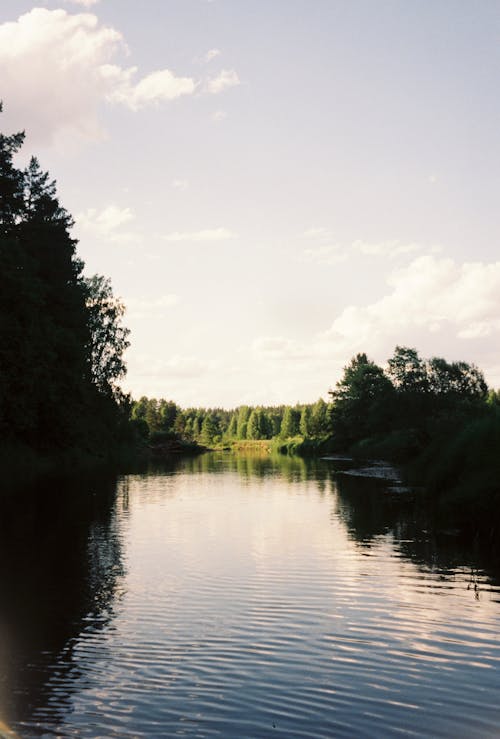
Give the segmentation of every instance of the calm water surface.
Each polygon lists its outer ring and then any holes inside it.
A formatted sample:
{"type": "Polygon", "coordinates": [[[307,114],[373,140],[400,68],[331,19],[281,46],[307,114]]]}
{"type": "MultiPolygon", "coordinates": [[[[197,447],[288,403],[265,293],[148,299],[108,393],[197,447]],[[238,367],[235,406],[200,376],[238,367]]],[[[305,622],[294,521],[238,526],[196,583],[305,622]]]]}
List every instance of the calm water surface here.
{"type": "Polygon", "coordinates": [[[18,496],[18,504],[3,505],[0,526],[0,719],[20,737],[329,737],[492,737],[500,735],[500,587],[493,565],[461,542],[453,531],[434,533],[424,514],[407,496],[388,493],[382,483],[334,475],[334,462],[212,455],[139,474],[53,482],[49,488],[18,496]]]}

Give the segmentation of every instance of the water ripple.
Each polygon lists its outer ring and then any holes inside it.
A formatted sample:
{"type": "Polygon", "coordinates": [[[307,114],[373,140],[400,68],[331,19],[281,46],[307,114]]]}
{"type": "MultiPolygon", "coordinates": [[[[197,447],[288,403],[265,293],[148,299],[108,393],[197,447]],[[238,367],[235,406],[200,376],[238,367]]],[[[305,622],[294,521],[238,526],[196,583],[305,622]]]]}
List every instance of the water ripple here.
{"type": "Polygon", "coordinates": [[[474,573],[475,593],[470,592],[471,572],[457,566],[432,571],[405,558],[390,532],[356,543],[335,505],[335,489],[328,495],[310,481],[290,481],[276,474],[259,480],[222,470],[218,461],[217,474],[197,471],[124,479],[116,510],[115,528],[106,534],[119,540],[122,565],[117,571],[111,562],[103,577],[114,578],[114,601],[81,617],[81,630],[58,652],[46,651],[25,668],[28,679],[44,680],[43,698],[29,707],[14,726],[22,737],[270,737],[305,738],[409,736],[414,737],[491,737],[498,735],[500,670],[498,587],[483,572],[474,573]],[[478,586],[484,599],[475,599],[478,586]]]}

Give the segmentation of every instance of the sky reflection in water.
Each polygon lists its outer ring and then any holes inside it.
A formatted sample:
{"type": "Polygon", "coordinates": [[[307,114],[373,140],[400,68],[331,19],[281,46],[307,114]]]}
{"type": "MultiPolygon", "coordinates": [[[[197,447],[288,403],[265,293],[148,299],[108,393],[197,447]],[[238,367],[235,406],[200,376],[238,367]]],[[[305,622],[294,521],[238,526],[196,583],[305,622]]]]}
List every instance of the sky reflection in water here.
{"type": "Polygon", "coordinates": [[[15,507],[4,510],[0,550],[0,715],[22,736],[146,737],[183,736],[317,737],[398,735],[474,737],[495,736],[498,723],[500,597],[497,580],[487,565],[449,533],[431,534],[422,512],[410,501],[385,494],[381,483],[334,477],[331,462],[281,458],[208,455],[169,467],[131,475],[54,484],[44,498],[25,496],[22,522],[15,507]]]}

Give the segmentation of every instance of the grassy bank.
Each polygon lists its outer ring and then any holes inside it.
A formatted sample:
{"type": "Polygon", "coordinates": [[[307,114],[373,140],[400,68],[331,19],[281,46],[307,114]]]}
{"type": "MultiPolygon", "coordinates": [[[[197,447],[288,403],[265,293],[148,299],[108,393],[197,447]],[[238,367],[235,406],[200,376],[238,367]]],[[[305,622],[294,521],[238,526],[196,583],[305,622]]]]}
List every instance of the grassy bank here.
{"type": "Polygon", "coordinates": [[[242,440],[232,441],[229,446],[231,450],[239,452],[257,452],[268,453],[272,450],[273,444],[273,440],[266,440],[242,440]]]}

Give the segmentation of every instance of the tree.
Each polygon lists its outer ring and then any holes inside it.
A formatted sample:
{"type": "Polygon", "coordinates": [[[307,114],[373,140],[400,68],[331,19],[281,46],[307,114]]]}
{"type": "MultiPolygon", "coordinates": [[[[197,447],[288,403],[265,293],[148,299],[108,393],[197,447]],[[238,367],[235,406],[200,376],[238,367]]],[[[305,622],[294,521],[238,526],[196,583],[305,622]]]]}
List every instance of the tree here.
{"type": "Polygon", "coordinates": [[[273,434],[273,424],[270,416],[266,410],[260,407],[259,412],[259,420],[260,438],[264,439],[268,439],[272,438],[273,434]]]}
{"type": "Polygon", "coordinates": [[[392,384],[381,368],[369,359],[365,353],[356,355],[344,369],[344,376],[336,385],[336,389],[330,392],[333,401],[332,414],[333,431],[346,445],[386,429],[388,425],[388,417],[394,391],[392,384]]]}
{"type": "MultiPolygon", "coordinates": [[[[25,136],[24,132],[19,132],[8,136],[0,133],[0,236],[7,236],[11,233],[24,210],[23,183],[22,173],[13,166],[13,158],[22,146],[25,136]]],[[[0,101],[0,114],[4,108],[0,101]]]]}
{"type": "Polygon", "coordinates": [[[87,292],[88,323],[90,335],[89,354],[91,380],[101,393],[115,397],[119,394],[118,381],[125,375],[126,369],[123,357],[124,352],[129,346],[128,337],[131,332],[120,323],[125,311],[125,307],[121,300],[116,298],[113,294],[110,280],[98,275],[85,280],[87,292]]]}
{"type": "Polygon", "coordinates": [[[496,408],[500,408],[500,390],[491,389],[488,393],[487,400],[487,404],[492,407],[496,408]]]}
{"type": "Polygon", "coordinates": [[[454,396],[459,397],[463,400],[485,400],[488,393],[488,388],[481,371],[474,365],[470,365],[464,362],[448,363],[445,359],[436,357],[429,360],[427,364],[427,373],[430,390],[434,395],[443,396],[454,396]]]}
{"type": "Polygon", "coordinates": [[[269,411],[268,415],[269,423],[269,437],[278,437],[280,434],[283,416],[283,412],[284,412],[282,408],[274,408],[269,411]]]}
{"type": "Polygon", "coordinates": [[[182,438],[183,437],[189,440],[193,439],[192,438],[192,419],[189,417],[186,419],[182,413],[177,416],[175,423],[174,429],[177,434],[182,438]]]}
{"type": "Polygon", "coordinates": [[[311,435],[311,407],[307,405],[302,408],[299,427],[301,435],[306,438],[311,435]]]}
{"type": "Polygon", "coordinates": [[[241,406],[238,410],[237,433],[237,437],[239,440],[243,440],[247,438],[247,427],[248,421],[250,414],[250,408],[247,406],[241,406]]]}
{"type": "Polygon", "coordinates": [[[119,391],[117,383],[124,373],[123,352],[126,347],[128,331],[119,325],[124,306],[113,297],[109,281],[97,277],[87,281],[82,278],[83,263],[76,255],[76,240],[71,237],[72,218],[59,203],[54,182],[33,157],[25,170],[15,169],[12,159],[23,143],[24,133],[7,136],[0,134],[0,270],[2,274],[2,288],[0,294],[0,425],[2,436],[18,443],[47,448],[76,446],[88,448],[104,447],[116,439],[124,416],[125,398],[119,391]]]}
{"type": "Polygon", "coordinates": [[[328,433],[329,429],[328,410],[328,404],[320,397],[313,407],[311,413],[311,433],[315,436],[319,436],[328,433]]]}
{"type": "Polygon", "coordinates": [[[228,439],[235,439],[237,436],[237,428],[238,418],[236,413],[232,413],[229,425],[226,431],[226,435],[228,439]]]}
{"type": "Polygon", "coordinates": [[[297,409],[287,406],[285,410],[281,426],[280,436],[284,439],[294,437],[299,433],[300,413],[297,409]]]}
{"type": "Polygon", "coordinates": [[[393,357],[388,362],[388,368],[387,373],[394,386],[399,392],[412,393],[420,393],[429,391],[429,382],[426,368],[425,361],[420,358],[416,349],[406,347],[396,346],[393,357]]]}
{"type": "Polygon", "coordinates": [[[200,435],[201,429],[200,419],[198,415],[196,415],[193,420],[192,423],[192,436],[194,441],[198,440],[200,435]]]}
{"type": "Polygon", "coordinates": [[[177,417],[180,412],[180,410],[174,401],[167,401],[162,398],[159,402],[158,408],[159,422],[162,431],[174,431],[175,423],[177,417]]]}
{"type": "Polygon", "coordinates": [[[247,425],[246,438],[252,440],[257,440],[261,438],[261,424],[260,411],[257,409],[253,409],[249,417],[247,425]]]}
{"type": "Polygon", "coordinates": [[[201,441],[205,444],[209,445],[213,442],[215,438],[219,433],[219,428],[215,416],[211,413],[207,413],[204,418],[201,429],[201,441]]]}

